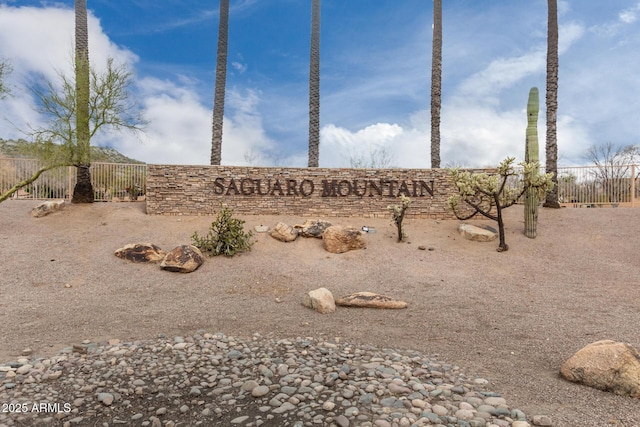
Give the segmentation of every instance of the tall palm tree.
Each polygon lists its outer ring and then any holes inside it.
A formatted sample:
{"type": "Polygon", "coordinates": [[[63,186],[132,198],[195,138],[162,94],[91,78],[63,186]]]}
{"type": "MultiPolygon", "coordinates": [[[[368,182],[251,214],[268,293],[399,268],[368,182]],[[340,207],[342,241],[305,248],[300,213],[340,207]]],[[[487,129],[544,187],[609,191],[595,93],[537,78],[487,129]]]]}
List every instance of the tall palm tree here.
{"type": "Polygon", "coordinates": [[[558,48],[558,30],[557,7],[557,0],[548,0],[548,30],[547,63],[546,100],[546,124],[547,128],[546,133],[546,173],[553,173],[552,179],[555,184],[553,190],[547,194],[543,207],[560,208],[558,201],[557,156],[557,121],[558,71],[559,67],[558,48]]]}
{"type": "Polygon", "coordinates": [[[442,0],[434,0],[434,6],[433,13],[434,17],[433,30],[432,53],[432,71],[431,94],[431,168],[440,168],[440,121],[441,99],[442,52],[442,0]]]}
{"type": "Polygon", "coordinates": [[[74,161],[77,167],[77,180],[72,199],[72,203],[91,203],[95,200],[91,180],[90,165],[91,167],[90,152],[89,107],[90,85],[87,11],[86,0],[75,0],[75,66],[76,88],[76,143],[74,155],[74,161]]]}
{"type": "Polygon", "coordinates": [[[211,165],[221,165],[221,160],[222,138],[225,95],[227,65],[228,33],[229,0],[220,0],[220,15],[218,35],[217,57],[214,102],[213,110],[212,131],[211,165]]]}
{"type": "Polygon", "coordinates": [[[312,16],[311,29],[310,52],[310,69],[309,92],[309,132],[308,167],[318,167],[319,163],[319,139],[320,121],[320,4],[321,0],[312,0],[312,16]]]}

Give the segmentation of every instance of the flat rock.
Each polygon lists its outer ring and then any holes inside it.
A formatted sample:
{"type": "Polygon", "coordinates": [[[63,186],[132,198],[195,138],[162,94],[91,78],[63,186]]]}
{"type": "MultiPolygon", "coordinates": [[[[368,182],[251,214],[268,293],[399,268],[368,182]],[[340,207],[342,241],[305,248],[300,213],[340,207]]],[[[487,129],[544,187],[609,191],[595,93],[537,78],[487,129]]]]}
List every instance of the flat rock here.
{"type": "Polygon", "coordinates": [[[166,254],[161,248],[151,243],[132,243],[124,246],[124,247],[117,249],[114,253],[115,256],[135,263],[155,263],[160,262],[165,258],[166,254]]]}
{"type": "Polygon", "coordinates": [[[484,228],[468,224],[463,223],[458,226],[458,232],[467,239],[472,241],[485,242],[489,242],[495,240],[498,236],[498,234],[491,230],[484,228]]]}
{"type": "Polygon", "coordinates": [[[174,272],[187,273],[195,271],[203,262],[203,257],[201,252],[197,247],[190,245],[182,245],[175,248],[166,255],[160,265],[161,269],[174,272]]]}
{"type": "Polygon", "coordinates": [[[55,201],[46,201],[41,203],[32,209],[31,216],[37,218],[43,217],[51,213],[59,211],[64,209],[65,204],[65,200],[59,200],[55,201]]]}
{"type": "Polygon", "coordinates": [[[354,227],[336,226],[330,226],[325,231],[322,236],[324,246],[327,251],[333,253],[343,253],[351,250],[362,249],[366,247],[366,243],[364,239],[361,231],[354,227]]]}
{"type": "Polygon", "coordinates": [[[561,376],[570,381],[580,383],[604,391],[610,391],[616,394],[640,398],[640,356],[637,350],[625,343],[608,340],[603,340],[589,344],[570,357],[562,366],[560,372],[561,376]]]}
{"type": "Polygon", "coordinates": [[[339,306],[358,307],[380,308],[389,309],[399,309],[406,308],[408,305],[405,301],[397,300],[391,297],[370,292],[358,292],[336,299],[335,304],[339,306]]]}
{"type": "Polygon", "coordinates": [[[318,312],[323,314],[332,313],[336,311],[336,306],[333,295],[328,289],[324,288],[318,288],[318,289],[310,291],[305,297],[303,304],[306,307],[313,309],[318,312]]]}
{"type": "Polygon", "coordinates": [[[282,222],[278,222],[274,228],[270,231],[270,235],[274,238],[281,241],[286,242],[290,242],[296,240],[298,236],[298,231],[293,227],[286,224],[282,222]]]}

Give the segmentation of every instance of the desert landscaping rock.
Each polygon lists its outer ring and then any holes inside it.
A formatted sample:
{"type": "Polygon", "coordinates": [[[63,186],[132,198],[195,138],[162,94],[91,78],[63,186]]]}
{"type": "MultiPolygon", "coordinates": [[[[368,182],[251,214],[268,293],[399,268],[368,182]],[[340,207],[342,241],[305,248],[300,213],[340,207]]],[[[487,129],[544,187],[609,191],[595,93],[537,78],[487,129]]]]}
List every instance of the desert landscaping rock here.
{"type": "Polygon", "coordinates": [[[526,420],[511,419],[523,411],[507,408],[506,402],[462,372],[460,368],[414,351],[359,346],[345,342],[310,338],[283,339],[269,338],[256,334],[248,339],[198,331],[193,336],[118,343],[90,343],[87,354],[75,353],[70,347],[49,358],[25,359],[0,365],[0,372],[22,372],[14,380],[0,379],[0,401],[18,405],[42,402],[61,409],[48,414],[8,411],[0,413],[0,426],[40,425],[45,418],[79,426],[112,425],[176,426],[180,425],[213,426],[237,425],[242,426],[420,426],[431,425],[456,426],[527,426],[526,420]],[[56,380],[46,380],[45,375],[51,372],[63,372],[56,380]],[[499,408],[487,403],[494,402],[509,415],[490,415],[499,408]]]}
{"type": "Polygon", "coordinates": [[[400,309],[407,308],[408,304],[407,302],[401,301],[388,296],[364,291],[355,293],[336,299],[335,304],[339,306],[354,307],[378,308],[387,309],[400,309]]]}
{"type": "Polygon", "coordinates": [[[161,269],[173,272],[185,273],[189,273],[194,271],[200,267],[204,261],[202,253],[197,247],[190,245],[182,245],[175,248],[166,255],[160,265],[161,269]]]}
{"type": "Polygon", "coordinates": [[[562,365],[560,372],[563,378],[605,391],[609,391],[622,395],[626,395],[640,399],[640,356],[637,350],[625,343],[608,340],[603,340],[589,344],[578,351],[562,365]]]}
{"type": "Polygon", "coordinates": [[[304,299],[303,304],[306,307],[313,309],[318,312],[322,314],[332,313],[336,310],[336,306],[334,298],[332,294],[328,289],[324,288],[320,288],[315,290],[308,292],[304,299]]]}
{"type": "Polygon", "coordinates": [[[329,226],[322,235],[324,248],[329,252],[338,254],[358,249],[362,249],[366,247],[366,243],[364,239],[361,231],[354,227],[336,226],[329,226]]]}
{"type": "Polygon", "coordinates": [[[293,227],[287,224],[282,222],[278,222],[274,228],[270,230],[270,235],[277,240],[284,242],[291,242],[296,240],[298,236],[298,231],[293,227]]]}
{"type": "Polygon", "coordinates": [[[39,204],[31,210],[31,216],[35,218],[40,218],[50,214],[64,209],[65,205],[65,200],[59,200],[57,201],[46,201],[39,204]]]}
{"type": "Polygon", "coordinates": [[[166,254],[161,248],[151,243],[132,243],[124,246],[124,247],[117,249],[114,253],[115,256],[135,263],[148,263],[146,262],[155,263],[160,262],[165,258],[166,254]]]}
{"type": "Polygon", "coordinates": [[[300,236],[305,237],[322,238],[323,233],[325,232],[328,227],[332,226],[331,222],[319,220],[307,220],[304,224],[300,225],[295,225],[294,227],[300,230],[300,236]]]}
{"type": "Polygon", "coordinates": [[[269,227],[261,224],[259,225],[254,226],[254,230],[258,233],[266,233],[269,231],[269,227]]]}
{"type": "Polygon", "coordinates": [[[472,241],[483,242],[489,242],[495,240],[498,236],[498,234],[488,229],[469,224],[463,224],[458,225],[458,231],[461,235],[467,239],[472,241]]]}

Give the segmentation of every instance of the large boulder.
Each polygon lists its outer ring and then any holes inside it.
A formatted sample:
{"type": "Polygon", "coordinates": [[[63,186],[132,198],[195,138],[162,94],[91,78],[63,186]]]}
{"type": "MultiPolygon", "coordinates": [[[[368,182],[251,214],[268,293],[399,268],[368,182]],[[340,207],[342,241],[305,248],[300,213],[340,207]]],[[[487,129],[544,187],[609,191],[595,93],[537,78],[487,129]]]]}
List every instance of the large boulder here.
{"type": "Polygon", "coordinates": [[[497,233],[489,229],[463,223],[458,226],[458,232],[467,239],[472,241],[485,242],[489,242],[494,240],[498,237],[497,233]]]}
{"type": "Polygon", "coordinates": [[[160,265],[161,269],[174,272],[187,273],[195,271],[203,262],[203,256],[201,252],[197,247],[190,245],[182,245],[175,248],[166,255],[160,265]]]}
{"type": "Polygon", "coordinates": [[[318,312],[324,314],[331,313],[335,312],[336,308],[334,298],[332,294],[328,289],[324,288],[321,288],[308,292],[302,304],[306,307],[313,309],[318,312]]]}
{"type": "Polygon", "coordinates": [[[304,237],[310,237],[321,238],[326,229],[332,225],[330,222],[318,220],[307,220],[304,224],[300,225],[293,226],[298,229],[301,236],[304,237]]]}
{"type": "Polygon", "coordinates": [[[620,395],[627,395],[640,399],[640,354],[628,344],[609,340],[603,340],[589,344],[577,352],[562,365],[560,372],[561,376],[570,381],[580,383],[600,390],[613,392],[620,395]]]}
{"type": "Polygon", "coordinates": [[[165,258],[166,254],[161,248],[151,243],[132,243],[124,246],[124,247],[117,249],[114,253],[115,256],[136,263],[155,263],[160,262],[165,258]]]}
{"type": "Polygon", "coordinates": [[[389,309],[400,309],[405,308],[409,305],[403,301],[397,300],[391,297],[370,292],[358,292],[336,299],[335,303],[339,306],[358,307],[380,308],[389,309]]]}
{"type": "Polygon", "coordinates": [[[366,244],[361,231],[354,227],[334,226],[330,226],[325,231],[322,236],[325,249],[329,252],[334,253],[343,253],[352,250],[365,248],[366,244]]]}
{"type": "Polygon", "coordinates": [[[59,200],[55,201],[46,201],[41,203],[32,209],[31,216],[37,218],[43,217],[51,213],[59,211],[64,209],[65,204],[65,200],[59,200]]]}
{"type": "Polygon", "coordinates": [[[274,228],[270,231],[270,235],[274,238],[281,241],[286,242],[290,242],[296,240],[298,236],[298,231],[293,227],[286,224],[282,222],[278,222],[274,228]]]}

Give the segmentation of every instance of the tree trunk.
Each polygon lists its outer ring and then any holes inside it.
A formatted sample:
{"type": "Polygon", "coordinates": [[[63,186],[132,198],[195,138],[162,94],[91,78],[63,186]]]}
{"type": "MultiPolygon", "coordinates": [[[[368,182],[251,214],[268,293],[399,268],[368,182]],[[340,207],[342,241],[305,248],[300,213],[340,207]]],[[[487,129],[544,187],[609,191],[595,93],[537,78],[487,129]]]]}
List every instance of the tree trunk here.
{"type": "Polygon", "coordinates": [[[75,0],[75,42],[76,46],[75,55],[76,101],[76,138],[75,161],[78,166],[77,182],[72,199],[74,203],[89,203],[93,202],[94,195],[91,183],[90,169],[90,133],[89,124],[90,116],[89,109],[90,83],[87,14],[86,0],[75,0]]]}
{"type": "Polygon", "coordinates": [[[89,164],[83,164],[77,166],[77,180],[76,184],[74,188],[73,196],[71,202],[74,203],[94,203],[94,193],[91,181],[90,166],[89,164]]]}
{"type": "Polygon", "coordinates": [[[504,223],[502,215],[502,209],[499,198],[499,194],[497,192],[494,196],[497,214],[497,218],[499,233],[499,246],[497,249],[498,252],[504,252],[508,250],[508,246],[505,240],[505,234],[504,223]]]}
{"type": "Polygon", "coordinates": [[[308,167],[319,167],[320,113],[320,13],[320,0],[312,0],[312,17],[311,28],[310,51],[310,69],[309,92],[309,140],[308,167]]]}
{"type": "Polygon", "coordinates": [[[432,52],[432,71],[431,94],[431,168],[440,168],[440,121],[441,99],[442,50],[442,0],[434,0],[434,13],[432,52]]]}
{"type": "Polygon", "coordinates": [[[228,30],[229,0],[220,0],[220,17],[218,35],[218,40],[216,70],[214,100],[212,127],[212,143],[210,165],[221,165],[221,159],[222,139],[223,127],[224,107],[226,87],[227,55],[228,47],[228,30]]]}
{"type": "Polygon", "coordinates": [[[546,196],[546,200],[543,206],[553,208],[560,208],[558,201],[557,156],[558,149],[557,144],[557,135],[558,79],[559,60],[558,55],[558,31],[557,8],[557,0],[548,0],[548,37],[547,60],[546,119],[547,123],[546,140],[546,173],[553,173],[554,188],[546,196]]]}

